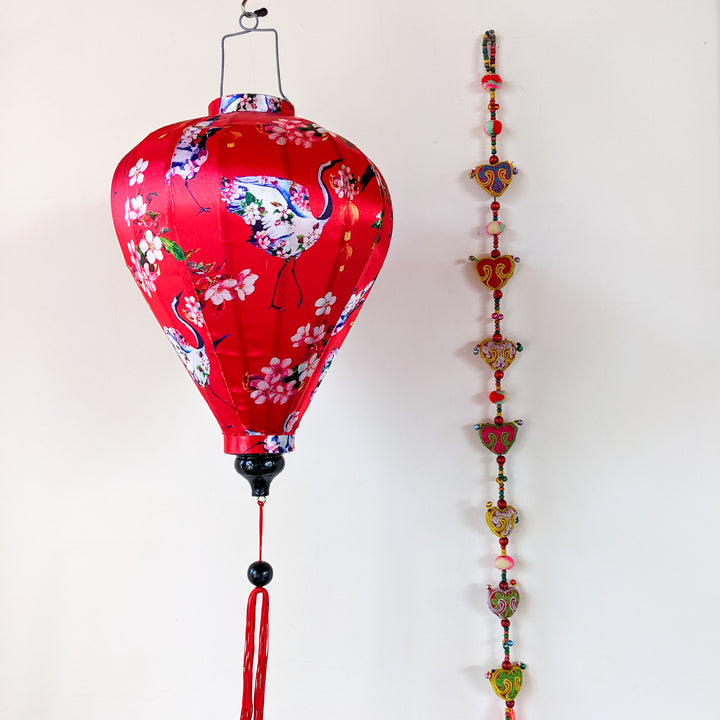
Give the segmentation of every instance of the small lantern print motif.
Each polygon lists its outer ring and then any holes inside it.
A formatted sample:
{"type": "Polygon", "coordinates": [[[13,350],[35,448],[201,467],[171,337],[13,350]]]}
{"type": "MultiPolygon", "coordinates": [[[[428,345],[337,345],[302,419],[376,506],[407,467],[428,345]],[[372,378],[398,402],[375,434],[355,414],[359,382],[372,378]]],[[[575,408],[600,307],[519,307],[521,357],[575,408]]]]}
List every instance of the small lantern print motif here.
{"type": "Polygon", "coordinates": [[[392,206],[386,185],[375,165],[350,142],[312,122],[296,117],[291,103],[265,94],[227,94],[211,103],[207,117],[170,125],[153,132],[119,163],[112,184],[113,220],[126,263],[167,337],[223,429],[225,453],[281,453],[293,450],[295,430],[373,285],[387,253],[392,229],[392,206]]]}

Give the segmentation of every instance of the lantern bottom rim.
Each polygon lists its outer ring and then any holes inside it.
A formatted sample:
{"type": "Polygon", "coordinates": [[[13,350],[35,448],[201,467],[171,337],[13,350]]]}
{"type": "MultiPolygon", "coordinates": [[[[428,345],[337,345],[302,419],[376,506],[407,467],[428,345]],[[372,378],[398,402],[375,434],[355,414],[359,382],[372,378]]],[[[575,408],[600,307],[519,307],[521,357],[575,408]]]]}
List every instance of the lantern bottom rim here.
{"type": "Polygon", "coordinates": [[[257,453],[262,454],[280,454],[294,451],[295,439],[294,434],[275,435],[228,433],[224,436],[224,453],[233,455],[257,453]]]}

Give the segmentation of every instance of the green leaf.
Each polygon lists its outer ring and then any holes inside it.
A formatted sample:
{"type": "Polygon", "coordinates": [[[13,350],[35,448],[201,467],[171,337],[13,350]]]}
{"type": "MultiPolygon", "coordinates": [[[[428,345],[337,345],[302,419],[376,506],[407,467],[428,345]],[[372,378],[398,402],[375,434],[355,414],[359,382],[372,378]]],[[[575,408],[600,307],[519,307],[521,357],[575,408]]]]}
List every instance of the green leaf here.
{"type": "Polygon", "coordinates": [[[174,241],[168,238],[162,236],[158,236],[162,244],[163,248],[173,256],[177,261],[183,261],[187,258],[182,248],[174,241]]]}

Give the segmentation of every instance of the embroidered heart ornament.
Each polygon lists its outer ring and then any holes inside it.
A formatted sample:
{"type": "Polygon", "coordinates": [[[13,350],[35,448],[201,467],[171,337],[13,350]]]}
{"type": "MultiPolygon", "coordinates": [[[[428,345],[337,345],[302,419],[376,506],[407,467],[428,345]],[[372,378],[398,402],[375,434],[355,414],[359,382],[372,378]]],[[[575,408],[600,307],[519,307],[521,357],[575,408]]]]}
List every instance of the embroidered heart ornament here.
{"type": "Polygon", "coordinates": [[[498,696],[505,700],[514,700],[520,691],[522,686],[523,675],[522,670],[518,665],[514,665],[510,670],[497,669],[492,671],[489,675],[489,679],[493,689],[498,696]]]}
{"type": "Polygon", "coordinates": [[[502,619],[508,619],[516,612],[519,602],[520,597],[517,589],[513,587],[506,590],[492,587],[488,587],[488,607],[495,615],[502,619]]]}
{"type": "Polygon", "coordinates": [[[508,255],[504,255],[496,258],[488,257],[484,257],[477,260],[475,265],[478,275],[485,286],[492,290],[497,290],[502,288],[514,273],[515,265],[515,261],[513,257],[508,255]]]}
{"type": "Polygon", "coordinates": [[[493,423],[487,423],[480,425],[479,434],[483,445],[492,452],[498,455],[503,455],[508,451],[515,441],[518,429],[518,425],[514,422],[497,425],[493,423]]]}
{"type": "Polygon", "coordinates": [[[518,520],[518,514],[516,510],[513,506],[509,505],[502,509],[489,504],[485,517],[489,529],[498,537],[507,537],[509,536],[518,520]]]}
{"type": "Polygon", "coordinates": [[[517,354],[517,347],[515,343],[508,340],[497,342],[490,339],[487,339],[478,345],[479,353],[483,360],[494,370],[505,370],[511,365],[517,354]]]}
{"type": "Polygon", "coordinates": [[[511,163],[504,161],[493,165],[486,164],[475,167],[470,173],[470,177],[474,177],[479,185],[493,197],[499,197],[505,191],[512,181],[513,173],[513,167],[511,163]]]}

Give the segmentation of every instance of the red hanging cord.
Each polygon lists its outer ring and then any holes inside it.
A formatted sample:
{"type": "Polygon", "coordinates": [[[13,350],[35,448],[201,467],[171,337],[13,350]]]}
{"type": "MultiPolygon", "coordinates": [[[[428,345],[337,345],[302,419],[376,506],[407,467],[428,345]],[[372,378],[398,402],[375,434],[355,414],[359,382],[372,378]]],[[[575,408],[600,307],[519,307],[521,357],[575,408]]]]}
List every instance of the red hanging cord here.
{"type": "MultiPolygon", "coordinates": [[[[243,667],[243,691],[241,715],[241,720],[262,720],[264,711],[264,701],[269,641],[269,596],[267,590],[263,587],[255,587],[250,594],[247,607],[244,660],[243,667]],[[254,693],[253,692],[253,667],[255,659],[255,642],[257,607],[258,598],[262,598],[262,603],[258,633],[257,666],[255,674],[254,693]]],[[[263,516],[264,497],[258,500],[259,512],[259,558],[258,562],[262,562],[263,516]]]]}
{"type": "Polygon", "coordinates": [[[263,512],[265,501],[265,499],[258,499],[259,515],[259,550],[258,561],[262,561],[262,554],[263,532],[263,512]]]}

